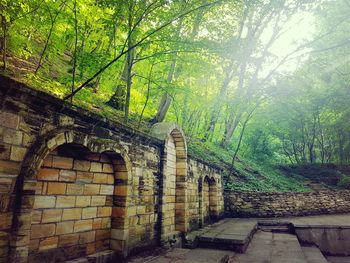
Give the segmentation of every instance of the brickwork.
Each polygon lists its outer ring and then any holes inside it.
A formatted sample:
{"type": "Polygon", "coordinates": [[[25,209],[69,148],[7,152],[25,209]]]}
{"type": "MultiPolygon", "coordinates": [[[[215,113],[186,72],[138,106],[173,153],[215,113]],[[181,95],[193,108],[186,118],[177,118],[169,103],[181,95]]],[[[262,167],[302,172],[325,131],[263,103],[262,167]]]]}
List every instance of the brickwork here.
{"type": "Polygon", "coordinates": [[[297,216],[327,214],[344,213],[350,213],[350,190],[343,190],[341,191],[326,191],[303,193],[266,193],[231,191],[225,191],[225,214],[228,216],[259,217],[272,217],[297,216]]]}
{"type": "Polygon", "coordinates": [[[188,164],[188,173],[187,196],[189,211],[188,219],[189,218],[190,229],[194,229],[211,222],[215,221],[223,216],[223,212],[224,202],[222,192],[220,169],[215,167],[210,166],[198,160],[189,159],[188,164]]]}
{"type": "Polygon", "coordinates": [[[206,175],[216,182],[216,191],[209,191],[209,199],[216,200],[214,205],[209,205],[209,210],[223,212],[220,169],[187,157],[185,136],[179,127],[173,124],[163,123],[154,127],[156,134],[147,135],[130,129],[121,124],[109,122],[96,115],[68,105],[57,99],[31,89],[17,82],[4,77],[0,77],[0,233],[0,262],[35,262],[39,261],[54,262],[83,257],[87,257],[93,262],[107,260],[115,256],[122,257],[146,247],[154,246],[164,241],[173,234],[185,233],[202,225],[203,217],[201,206],[203,202],[201,187],[206,175]]]}
{"type": "Polygon", "coordinates": [[[38,252],[56,248],[76,246],[79,244],[86,244],[86,255],[92,254],[104,250],[109,249],[112,210],[114,187],[114,178],[118,177],[114,172],[114,168],[112,162],[108,156],[104,154],[89,154],[83,155],[78,158],[66,157],[58,154],[57,151],[52,151],[45,159],[37,175],[37,187],[35,192],[34,205],[31,213],[32,219],[31,225],[29,258],[38,252]]]}

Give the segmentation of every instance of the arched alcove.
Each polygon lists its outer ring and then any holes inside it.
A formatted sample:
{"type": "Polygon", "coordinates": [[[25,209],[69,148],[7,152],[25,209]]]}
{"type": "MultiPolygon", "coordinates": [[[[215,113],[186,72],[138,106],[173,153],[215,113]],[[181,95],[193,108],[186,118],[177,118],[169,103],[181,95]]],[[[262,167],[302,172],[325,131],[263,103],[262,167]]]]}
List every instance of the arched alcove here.
{"type": "Polygon", "coordinates": [[[23,166],[20,177],[23,181],[22,189],[18,189],[20,197],[13,224],[13,240],[17,240],[21,236],[23,242],[14,242],[11,255],[12,259],[19,259],[18,251],[26,247],[30,248],[26,252],[21,254],[21,260],[33,262],[44,258],[47,262],[54,262],[77,258],[105,250],[112,249],[122,256],[127,255],[128,229],[127,211],[130,179],[130,163],[122,147],[111,141],[104,141],[73,131],[66,131],[37,142],[32,149],[38,155],[28,156],[26,162],[30,166],[23,166]],[[26,220],[22,221],[25,215],[26,220]]]}
{"type": "Polygon", "coordinates": [[[210,223],[216,220],[218,215],[218,194],[217,185],[215,180],[212,176],[212,178],[206,175],[203,181],[202,196],[202,214],[203,222],[206,224],[210,223]]]}
{"type": "Polygon", "coordinates": [[[180,232],[186,232],[188,228],[186,185],[187,171],[187,151],[185,138],[181,129],[174,124],[170,123],[157,123],[152,128],[151,134],[159,139],[164,140],[164,151],[162,159],[162,169],[161,192],[160,207],[159,211],[161,238],[164,242],[169,237],[175,235],[180,232]]]}

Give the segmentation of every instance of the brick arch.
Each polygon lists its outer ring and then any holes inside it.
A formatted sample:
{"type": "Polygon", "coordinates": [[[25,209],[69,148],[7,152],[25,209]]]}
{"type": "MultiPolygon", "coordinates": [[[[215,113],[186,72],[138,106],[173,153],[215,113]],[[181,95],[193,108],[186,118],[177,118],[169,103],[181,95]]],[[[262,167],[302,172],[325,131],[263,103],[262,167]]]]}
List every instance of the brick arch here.
{"type": "Polygon", "coordinates": [[[209,181],[209,212],[210,220],[213,221],[217,220],[218,216],[219,209],[218,196],[218,189],[217,182],[214,177],[211,177],[209,181]]]}
{"type": "Polygon", "coordinates": [[[166,242],[168,238],[180,233],[184,233],[189,230],[188,214],[187,191],[186,187],[187,183],[187,148],[185,136],[182,130],[175,123],[157,123],[152,128],[151,135],[165,142],[162,157],[162,177],[160,181],[161,194],[159,215],[161,230],[161,241],[166,242]]]}
{"type": "Polygon", "coordinates": [[[218,217],[218,212],[219,208],[218,201],[218,190],[217,183],[214,177],[206,176],[205,176],[203,180],[202,195],[201,194],[202,200],[202,209],[201,213],[203,222],[205,223],[209,223],[215,221],[218,217]]]}
{"type": "Polygon", "coordinates": [[[91,152],[99,153],[103,153],[109,156],[119,156],[119,160],[116,160],[113,164],[116,176],[113,194],[112,224],[111,231],[111,248],[115,250],[120,254],[126,255],[127,251],[128,222],[125,218],[130,192],[130,185],[132,180],[130,172],[131,170],[131,163],[124,148],[116,142],[108,139],[101,139],[73,130],[66,128],[56,132],[51,132],[38,138],[26,155],[24,159],[20,173],[17,180],[15,190],[16,196],[14,208],[15,211],[12,223],[10,246],[10,253],[11,261],[16,262],[28,262],[28,250],[30,238],[30,229],[32,221],[31,214],[33,210],[34,203],[37,186],[37,174],[46,156],[55,149],[60,146],[67,144],[79,145],[86,148],[91,152]],[[118,178],[118,168],[122,174],[122,178],[118,178]],[[122,190],[123,196],[117,196],[122,190]]]}

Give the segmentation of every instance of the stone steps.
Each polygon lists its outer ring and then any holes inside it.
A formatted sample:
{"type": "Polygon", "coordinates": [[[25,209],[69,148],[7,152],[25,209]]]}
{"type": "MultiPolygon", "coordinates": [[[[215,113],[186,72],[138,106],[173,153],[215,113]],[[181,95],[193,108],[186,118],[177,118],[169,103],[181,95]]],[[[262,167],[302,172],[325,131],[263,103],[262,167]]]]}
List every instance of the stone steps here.
{"type": "Polygon", "coordinates": [[[285,233],[264,232],[259,230],[254,236],[249,246],[244,254],[237,254],[231,257],[230,258],[229,263],[296,263],[309,263],[305,257],[302,249],[296,236],[291,234],[285,233]]]}
{"type": "Polygon", "coordinates": [[[248,247],[249,243],[257,229],[257,222],[249,219],[245,220],[234,220],[230,219],[223,222],[219,224],[214,227],[208,229],[204,233],[200,233],[197,237],[197,247],[207,248],[228,250],[240,253],[244,253],[248,247]]]}

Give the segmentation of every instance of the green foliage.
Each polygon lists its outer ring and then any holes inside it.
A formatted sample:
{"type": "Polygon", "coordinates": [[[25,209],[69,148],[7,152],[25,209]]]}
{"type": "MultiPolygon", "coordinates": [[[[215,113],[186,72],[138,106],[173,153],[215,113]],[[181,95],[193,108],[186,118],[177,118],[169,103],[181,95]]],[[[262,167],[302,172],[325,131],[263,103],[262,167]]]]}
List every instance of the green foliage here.
{"type": "Polygon", "coordinates": [[[227,188],[258,191],[306,191],[305,183],[315,178],[328,177],[333,172],[324,167],[307,170],[312,178],[302,176],[302,164],[333,163],[348,164],[350,160],[350,112],[348,105],[350,98],[349,82],[350,74],[348,32],[350,24],[347,18],[350,8],[346,1],[234,1],[194,0],[190,1],[84,0],[20,0],[14,1],[0,0],[2,60],[8,62],[7,71],[2,72],[45,92],[63,98],[82,84],[87,84],[73,97],[73,104],[112,120],[148,132],[154,117],[164,110],[165,120],[179,123],[183,128],[189,140],[188,148],[189,154],[226,169],[225,181],[227,188]],[[289,23],[301,16],[314,16],[315,32],[309,39],[295,39],[295,47],[298,51],[284,58],[274,53],[273,47],[289,28],[289,23]],[[118,109],[108,106],[108,102],[115,97],[124,104],[118,109]],[[277,164],[299,164],[300,171],[293,166],[284,171],[276,168],[277,164]],[[295,70],[283,71],[289,66],[283,63],[293,60],[295,70]],[[232,168],[232,159],[237,151],[239,157],[232,168]]]}
{"type": "Polygon", "coordinates": [[[350,177],[348,176],[342,176],[342,177],[339,182],[338,185],[339,188],[348,189],[350,189],[350,177]]]}

